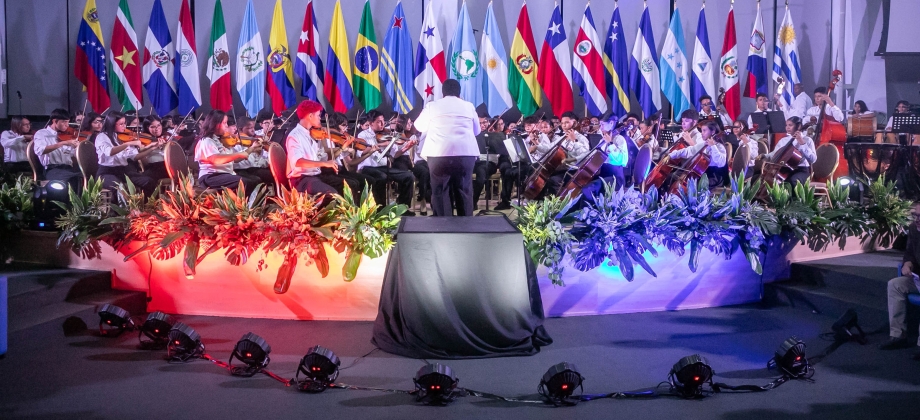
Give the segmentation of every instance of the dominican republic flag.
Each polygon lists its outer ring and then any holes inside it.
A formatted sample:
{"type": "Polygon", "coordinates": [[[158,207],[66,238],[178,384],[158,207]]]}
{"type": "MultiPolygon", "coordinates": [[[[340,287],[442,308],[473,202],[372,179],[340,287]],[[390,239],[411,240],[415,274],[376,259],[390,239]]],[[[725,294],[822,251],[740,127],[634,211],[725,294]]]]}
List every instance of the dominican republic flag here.
{"type": "Polygon", "coordinates": [[[514,105],[508,86],[508,67],[506,61],[507,55],[501,37],[501,31],[494,15],[491,1],[487,8],[481,43],[479,60],[484,69],[483,78],[484,94],[483,98],[490,116],[496,116],[502,114],[514,105]]]}
{"type": "Polygon", "coordinates": [[[307,5],[294,66],[294,71],[296,75],[302,79],[301,91],[301,95],[312,100],[319,100],[319,92],[323,92],[323,76],[324,70],[322,61],[318,55],[319,46],[318,31],[313,6],[313,1],[311,0],[307,5]]]}
{"type": "Polygon", "coordinates": [[[618,6],[615,6],[610,25],[606,36],[603,57],[606,70],[605,78],[607,95],[611,100],[611,113],[618,118],[623,116],[630,111],[630,80],[628,75],[629,63],[629,53],[626,46],[625,36],[618,6]]]}
{"type": "Polygon", "coordinates": [[[392,101],[392,109],[399,114],[408,114],[414,106],[415,94],[412,89],[414,78],[413,65],[414,65],[411,46],[411,40],[408,30],[405,16],[401,1],[398,1],[393,13],[384,41],[381,61],[383,69],[381,76],[385,89],[392,101]]]}
{"type": "Polygon", "coordinates": [[[700,97],[704,95],[709,95],[710,97],[717,98],[714,86],[714,75],[708,35],[708,30],[705,15],[705,5],[700,9],[693,56],[693,67],[691,85],[691,101],[698,110],[700,106],[700,97]]]}
{"type": "Polygon", "coordinates": [[[671,104],[675,119],[685,110],[690,109],[690,89],[689,62],[687,58],[682,27],[679,13],[679,9],[675,8],[671,18],[668,32],[662,50],[660,59],[661,87],[662,91],[671,104]]]}
{"type": "Polygon", "coordinates": [[[639,27],[631,58],[629,71],[630,85],[644,113],[645,118],[649,117],[661,108],[661,93],[658,61],[648,8],[646,7],[641,18],[639,27]]]}
{"type": "Polygon", "coordinates": [[[144,84],[149,100],[158,116],[166,115],[178,106],[174,75],[174,49],[162,5],[160,0],[154,0],[145,41],[143,76],[144,84]]]}
{"type": "Polygon", "coordinates": [[[740,93],[736,35],[733,7],[728,14],[726,26],[725,34],[720,61],[720,90],[724,90],[725,100],[725,111],[733,121],[740,115],[740,93]]]}
{"type": "Polygon", "coordinates": [[[179,24],[177,31],[177,52],[176,56],[178,60],[179,72],[176,76],[176,82],[178,97],[178,113],[185,115],[201,106],[201,99],[200,78],[194,30],[191,17],[188,0],[183,0],[180,11],[179,24]]]}
{"type": "Polygon", "coordinates": [[[232,108],[232,103],[230,73],[230,57],[221,1],[217,0],[215,4],[213,16],[206,75],[210,82],[210,101],[212,108],[226,112],[232,108]]]}
{"type": "Polygon", "coordinates": [[[763,23],[759,1],[757,4],[757,11],[750,39],[749,52],[747,60],[747,65],[748,77],[744,93],[744,97],[755,98],[758,92],[768,93],[767,65],[766,42],[763,29],[763,23]]]}
{"type": "Polygon", "coordinates": [[[106,54],[97,11],[95,5],[95,0],[87,0],[77,38],[74,72],[76,77],[84,86],[87,92],[87,98],[94,110],[102,112],[110,106],[107,71],[106,54]]]}
{"type": "Polygon", "coordinates": [[[565,112],[573,110],[573,97],[571,76],[572,70],[571,59],[569,53],[569,47],[562,21],[560,8],[558,4],[554,8],[541,50],[539,66],[538,81],[545,92],[550,103],[554,115],[559,116],[565,112]]]}
{"type": "Polygon", "coordinates": [[[775,45],[773,68],[773,79],[779,83],[779,78],[782,77],[785,82],[783,92],[776,92],[781,95],[780,100],[784,109],[790,109],[792,101],[794,100],[793,90],[793,86],[801,82],[801,72],[797,47],[797,37],[788,7],[787,6],[782,24],[777,34],[777,39],[775,45]]]}
{"type": "Polygon", "coordinates": [[[601,52],[598,48],[599,42],[589,4],[587,4],[579,31],[575,40],[572,78],[575,86],[579,88],[579,93],[584,99],[588,112],[592,116],[600,116],[606,112],[607,106],[605,94],[605,69],[601,52]]]}
{"type": "Polygon", "coordinates": [[[415,62],[415,73],[414,86],[423,99],[423,104],[442,97],[441,87],[446,78],[447,73],[441,37],[436,24],[436,17],[432,9],[432,2],[428,2],[416,51],[415,62]]]}
{"type": "Polygon", "coordinates": [[[354,91],[352,85],[352,70],[347,35],[339,1],[337,1],[334,9],[328,38],[329,42],[327,53],[324,81],[324,94],[334,111],[345,113],[354,105],[354,91]]]}
{"type": "Polygon", "coordinates": [[[141,108],[143,95],[141,88],[142,79],[141,64],[141,58],[139,53],[137,37],[129,9],[127,0],[121,0],[119,6],[112,32],[110,55],[113,81],[112,90],[112,96],[119,101],[125,110],[137,110],[141,108]]]}
{"type": "Polygon", "coordinates": [[[261,36],[256,21],[252,0],[248,0],[245,11],[238,44],[236,71],[236,84],[240,97],[248,116],[255,117],[264,106],[266,76],[265,71],[266,64],[261,36]]]}

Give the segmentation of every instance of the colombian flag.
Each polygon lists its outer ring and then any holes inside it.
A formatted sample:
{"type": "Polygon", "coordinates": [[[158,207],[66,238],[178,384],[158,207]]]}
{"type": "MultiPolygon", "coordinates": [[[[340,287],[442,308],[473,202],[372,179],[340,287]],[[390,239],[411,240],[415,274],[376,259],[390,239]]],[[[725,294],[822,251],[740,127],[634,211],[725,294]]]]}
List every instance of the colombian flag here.
{"type": "Polygon", "coordinates": [[[542,92],[538,82],[538,66],[536,50],[531,29],[530,20],[525,2],[520,12],[510,51],[510,59],[508,77],[508,84],[512,97],[523,115],[528,116],[534,113],[542,104],[542,92]]]}
{"type": "Polygon", "coordinates": [[[95,0],[87,0],[82,17],[77,39],[74,73],[77,78],[84,86],[87,92],[87,98],[94,110],[100,113],[110,107],[110,100],[108,87],[106,55],[101,29],[95,4],[95,0]]]}
{"type": "Polygon", "coordinates": [[[281,115],[282,111],[294,105],[296,99],[294,89],[292,65],[289,52],[282,9],[281,0],[277,0],[274,9],[272,26],[269,41],[271,51],[266,60],[270,70],[267,78],[266,89],[270,97],[273,111],[275,115],[281,115]]]}
{"type": "Polygon", "coordinates": [[[324,80],[324,95],[336,112],[347,112],[354,104],[354,95],[351,84],[352,76],[348,45],[348,40],[340,5],[337,0],[334,10],[329,35],[329,45],[327,53],[324,80]]]}
{"type": "Polygon", "coordinates": [[[380,56],[375,34],[369,2],[365,1],[356,45],[355,60],[355,69],[353,77],[354,92],[358,99],[363,105],[365,110],[377,109],[381,101],[379,72],[380,56]]]}

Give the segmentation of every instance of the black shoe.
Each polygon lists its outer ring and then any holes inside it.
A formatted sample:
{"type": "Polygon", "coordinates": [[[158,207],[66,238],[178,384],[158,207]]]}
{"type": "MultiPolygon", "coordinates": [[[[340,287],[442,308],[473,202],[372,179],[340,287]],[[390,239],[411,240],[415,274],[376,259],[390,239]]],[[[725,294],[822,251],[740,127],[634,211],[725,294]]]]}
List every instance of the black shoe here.
{"type": "Polygon", "coordinates": [[[880,350],[890,350],[906,348],[910,346],[907,337],[890,337],[888,341],[882,343],[878,346],[880,350]]]}
{"type": "Polygon", "coordinates": [[[508,210],[512,208],[512,207],[509,202],[502,202],[495,206],[494,210],[500,211],[501,210],[508,210]]]}
{"type": "Polygon", "coordinates": [[[417,214],[414,211],[408,210],[401,215],[406,216],[414,216],[417,214]]]}

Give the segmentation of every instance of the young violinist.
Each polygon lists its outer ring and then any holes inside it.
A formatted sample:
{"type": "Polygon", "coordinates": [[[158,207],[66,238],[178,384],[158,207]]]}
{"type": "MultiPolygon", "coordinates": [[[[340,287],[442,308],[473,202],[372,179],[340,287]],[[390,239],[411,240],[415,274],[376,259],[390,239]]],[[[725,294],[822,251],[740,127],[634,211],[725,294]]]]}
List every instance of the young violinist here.
{"type": "Polygon", "coordinates": [[[7,173],[31,172],[31,168],[26,151],[27,143],[32,140],[31,123],[26,117],[20,116],[14,116],[11,120],[11,130],[3,131],[0,135],[0,144],[2,144],[4,152],[3,168],[7,173]]]}
{"type": "Polygon", "coordinates": [[[413,163],[411,153],[418,142],[418,136],[414,134],[406,134],[406,127],[410,124],[408,119],[404,116],[399,116],[391,120],[388,129],[393,133],[403,138],[403,144],[394,145],[393,148],[391,167],[407,171],[411,171],[413,163]]]}
{"type": "Polygon", "coordinates": [[[93,112],[88,112],[82,120],[81,124],[79,126],[80,135],[87,134],[85,137],[81,137],[80,140],[84,140],[94,142],[97,135],[102,131],[104,119],[100,114],[93,112]]]}
{"type": "MultiPolygon", "coordinates": [[[[579,120],[574,112],[569,111],[564,113],[560,121],[561,134],[553,135],[552,140],[553,144],[561,140],[560,146],[566,151],[566,162],[574,165],[581,161],[591,150],[589,143],[586,137],[575,129],[575,127],[579,120]]],[[[562,165],[549,179],[544,189],[546,195],[554,194],[562,187],[574,171],[567,166],[562,165]]]]}
{"type": "Polygon", "coordinates": [[[772,160],[776,154],[784,149],[788,145],[793,141],[793,146],[801,152],[804,158],[790,176],[786,178],[785,182],[794,185],[797,183],[807,183],[811,173],[810,166],[817,160],[815,145],[812,139],[802,132],[802,120],[797,117],[792,117],[786,121],[786,136],[779,141],[773,151],[765,155],[764,157],[772,160]]]}
{"type": "MultiPolygon", "coordinates": [[[[250,154],[247,159],[238,160],[233,162],[234,170],[237,174],[259,179],[261,183],[268,185],[274,185],[274,179],[268,164],[268,152],[267,147],[264,143],[261,152],[250,154]]],[[[246,128],[253,126],[248,118],[242,119],[243,130],[239,130],[236,123],[229,125],[230,131],[229,136],[235,141],[238,136],[244,136],[252,139],[256,138],[255,133],[246,128]]],[[[241,141],[231,147],[231,151],[238,153],[244,152],[247,148],[241,141]]],[[[253,141],[250,145],[258,142],[253,141]]]]}
{"type": "Polygon", "coordinates": [[[212,110],[205,117],[201,135],[196,144],[194,156],[199,165],[198,181],[200,185],[209,188],[219,189],[226,188],[237,188],[239,182],[242,181],[247,195],[260,183],[259,179],[248,175],[238,174],[233,170],[233,161],[247,159],[250,155],[263,152],[261,144],[255,143],[241,152],[234,152],[225,146],[220,139],[228,133],[227,113],[217,110],[212,110]]]}
{"type": "MultiPolygon", "coordinates": [[[[338,175],[343,177],[356,194],[363,190],[366,185],[370,185],[369,179],[365,176],[357,172],[357,164],[354,160],[356,156],[355,141],[339,146],[332,144],[330,150],[334,157],[333,159],[338,166],[338,175]]],[[[335,112],[327,116],[329,129],[349,138],[356,139],[350,136],[347,117],[344,113],[335,112]]],[[[322,172],[327,172],[328,169],[323,169],[322,172]]],[[[326,125],[323,125],[322,129],[326,129],[326,125]]],[[[332,143],[330,140],[324,143],[332,143]]]]}
{"type": "Polygon", "coordinates": [[[652,161],[656,161],[660,159],[661,150],[655,132],[655,128],[657,124],[649,119],[646,119],[639,122],[638,127],[638,131],[637,146],[643,146],[647,144],[650,146],[652,153],[652,161]]]}
{"type": "Polygon", "coordinates": [[[296,110],[299,121],[292,131],[287,135],[286,142],[288,152],[287,157],[288,177],[293,188],[301,192],[305,192],[312,195],[317,194],[323,194],[321,206],[325,206],[333,200],[332,195],[336,193],[340,194],[344,191],[345,178],[338,175],[338,165],[326,156],[321,156],[322,140],[316,140],[311,134],[311,129],[318,129],[322,127],[320,115],[323,107],[317,102],[310,100],[305,100],[298,105],[296,110]]]}
{"type": "Polygon", "coordinates": [[[68,131],[70,119],[68,111],[61,109],[56,109],[51,112],[50,121],[47,127],[37,131],[33,137],[33,149],[44,168],[46,179],[63,181],[67,183],[77,192],[82,191],[82,174],[74,162],[75,148],[78,144],[78,139],[60,140],[58,136],[68,131]]]}
{"type": "MultiPolygon", "coordinates": [[[[727,177],[727,152],[723,142],[718,123],[711,121],[707,121],[702,127],[699,133],[699,140],[695,140],[693,136],[686,132],[682,138],[688,145],[688,147],[670,152],[670,156],[672,160],[676,158],[685,159],[690,159],[701,151],[709,155],[710,159],[706,173],[709,180],[710,188],[723,185],[727,177]]],[[[682,128],[686,119],[684,115],[687,111],[682,114],[682,128]]]]}
{"type": "Polygon", "coordinates": [[[142,124],[142,132],[151,138],[151,144],[155,142],[162,146],[153,148],[144,161],[144,174],[156,180],[165,179],[169,177],[165,165],[165,158],[162,147],[170,137],[164,132],[164,126],[161,119],[153,113],[145,118],[142,124]]]}
{"type": "Polygon", "coordinates": [[[156,180],[137,171],[134,166],[129,164],[129,160],[136,161],[144,158],[160,145],[155,142],[144,148],[140,140],[118,141],[119,135],[126,135],[126,118],[122,112],[112,111],[105,118],[102,129],[95,138],[94,143],[99,165],[95,176],[103,181],[103,188],[111,190],[117,189],[116,183],[125,183],[128,178],[133,184],[147,196],[151,195],[156,187],[156,180]]]}
{"type": "MultiPolygon", "coordinates": [[[[504,135],[490,131],[492,124],[492,120],[485,114],[479,114],[480,134],[475,136],[480,154],[473,168],[474,177],[472,182],[473,186],[473,205],[475,209],[484,188],[489,177],[497,173],[501,162],[506,161],[510,162],[507,156],[502,156],[501,152],[507,153],[503,144],[504,135]],[[489,160],[489,155],[499,155],[497,161],[489,160]]],[[[491,198],[491,192],[487,192],[487,199],[491,198]]]]}
{"type": "MultiPolygon", "coordinates": [[[[415,181],[413,174],[407,170],[390,167],[391,158],[396,153],[397,145],[393,145],[385,155],[384,153],[390,142],[378,141],[377,133],[384,130],[385,122],[384,116],[380,111],[372,110],[367,113],[367,120],[370,124],[368,128],[360,132],[357,137],[375,148],[358,151],[358,172],[366,176],[370,182],[376,202],[384,206],[387,202],[386,197],[386,183],[394,180],[397,184],[397,203],[406,205],[410,205],[415,181]]],[[[403,214],[410,215],[415,215],[411,210],[403,214]]]]}
{"type": "MultiPolygon", "coordinates": [[[[629,157],[626,137],[617,130],[615,117],[610,121],[604,121],[599,124],[599,130],[602,136],[602,141],[597,147],[607,153],[607,160],[601,167],[595,179],[582,189],[583,198],[593,204],[597,195],[604,193],[604,184],[614,185],[615,189],[619,190],[625,187],[626,181],[624,173],[629,157]]],[[[632,124],[627,122],[623,123],[632,124]]]]}

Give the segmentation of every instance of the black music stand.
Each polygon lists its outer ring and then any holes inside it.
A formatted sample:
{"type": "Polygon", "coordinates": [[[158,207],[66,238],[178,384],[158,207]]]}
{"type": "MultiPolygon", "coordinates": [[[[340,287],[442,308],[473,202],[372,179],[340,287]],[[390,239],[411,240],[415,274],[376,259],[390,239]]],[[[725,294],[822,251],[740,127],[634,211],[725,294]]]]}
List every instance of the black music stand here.
{"type": "MultiPolygon", "coordinates": [[[[900,134],[920,134],[920,116],[910,113],[897,113],[892,115],[892,132],[900,134]]],[[[898,136],[899,142],[902,146],[910,145],[911,141],[909,136],[898,136]]]]}
{"type": "Polygon", "coordinates": [[[766,112],[755,112],[750,114],[752,124],[759,126],[754,133],[767,135],[785,132],[785,114],[781,111],[768,111],[766,112]]]}
{"type": "Polygon", "coordinates": [[[719,132],[723,132],[725,131],[725,127],[722,121],[721,116],[717,114],[711,117],[703,117],[699,118],[698,123],[706,122],[711,121],[716,122],[719,128],[719,132]]]}
{"type": "Polygon", "coordinates": [[[522,169],[523,165],[531,166],[534,162],[527,146],[523,138],[519,136],[508,136],[503,142],[507,151],[511,162],[518,165],[517,178],[517,194],[518,206],[521,206],[522,202],[522,189],[523,189],[521,176],[523,171],[522,169]]]}
{"type": "Polygon", "coordinates": [[[658,144],[659,142],[659,147],[666,145],[669,147],[673,143],[674,137],[674,132],[669,129],[659,130],[657,138],[658,144]]]}

